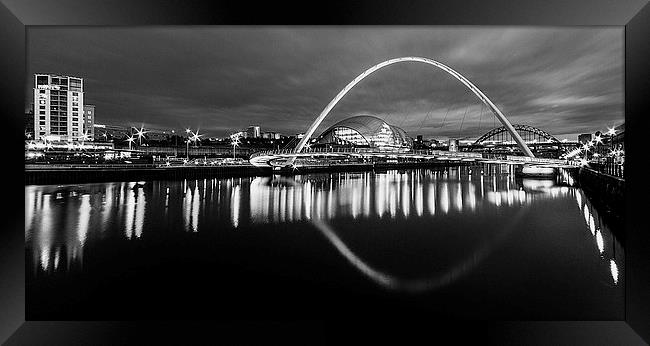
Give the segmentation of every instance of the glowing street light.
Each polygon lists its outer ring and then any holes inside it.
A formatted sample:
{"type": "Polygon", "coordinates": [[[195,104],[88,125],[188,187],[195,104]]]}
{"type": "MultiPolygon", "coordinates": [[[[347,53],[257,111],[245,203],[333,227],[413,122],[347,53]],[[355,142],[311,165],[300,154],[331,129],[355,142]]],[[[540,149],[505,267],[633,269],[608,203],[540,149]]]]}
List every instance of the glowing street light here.
{"type": "Polygon", "coordinates": [[[611,136],[614,136],[616,133],[615,127],[611,127],[613,128],[608,128],[607,134],[611,136]]]}
{"type": "Polygon", "coordinates": [[[199,140],[201,136],[203,136],[204,135],[199,135],[199,131],[198,129],[196,133],[192,133],[192,136],[188,139],[192,140],[195,144],[195,146],[196,148],[196,144],[199,140]]]}
{"type": "Polygon", "coordinates": [[[132,148],[132,144],[135,140],[135,137],[133,136],[127,136],[127,139],[126,140],[129,144],[129,150],[133,149],[132,148]]]}
{"type": "Polygon", "coordinates": [[[235,153],[235,149],[240,143],[240,137],[238,132],[237,134],[230,135],[231,143],[230,143],[233,147],[233,159],[237,158],[236,157],[235,153]]]}
{"type": "Polygon", "coordinates": [[[136,130],[136,136],[137,136],[139,141],[139,145],[143,144],[141,143],[142,139],[147,132],[143,130],[145,129],[142,127],[139,129],[138,129],[134,127],[136,130]]]}
{"type": "Polygon", "coordinates": [[[597,135],[594,140],[595,142],[599,144],[602,143],[602,139],[600,135],[597,135]]]}

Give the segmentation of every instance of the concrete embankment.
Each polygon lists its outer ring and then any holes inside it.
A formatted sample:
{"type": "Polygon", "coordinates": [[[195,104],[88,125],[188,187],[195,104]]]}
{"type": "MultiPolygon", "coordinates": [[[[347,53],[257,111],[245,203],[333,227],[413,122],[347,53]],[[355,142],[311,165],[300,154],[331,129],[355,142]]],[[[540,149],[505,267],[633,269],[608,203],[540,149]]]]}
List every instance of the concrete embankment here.
{"type": "Polygon", "coordinates": [[[586,167],[582,167],[578,172],[578,181],[581,188],[594,205],[600,210],[602,215],[607,218],[609,222],[622,225],[625,213],[625,180],[621,178],[596,171],[586,167]]]}
{"type": "Polygon", "coordinates": [[[129,166],[125,165],[118,167],[113,166],[89,165],[49,166],[25,165],[25,184],[64,184],[121,181],[168,180],[260,176],[276,174],[289,175],[312,173],[355,172],[371,171],[376,170],[383,171],[393,169],[403,169],[425,167],[459,166],[477,164],[473,162],[453,161],[432,161],[428,162],[365,164],[337,165],[301,167],[294,169],[290,168],[282,171],[273,171],[270,167],[264,168],[247,165],[241,166],[194,166],[158,167],[153,165],[137,166],[129,166]]]}
{"type": "Polygon", "coordinates": [[[105,167],[89,165],[85,166],[57,167],[25,167],[25,184],[52,184],[124,181],[163,180],[190,179],[197,179],[223,177],[236,177],[262,175],[271,175],[271,169],[251,166],[192,166],[170,167],[105,167]]]}

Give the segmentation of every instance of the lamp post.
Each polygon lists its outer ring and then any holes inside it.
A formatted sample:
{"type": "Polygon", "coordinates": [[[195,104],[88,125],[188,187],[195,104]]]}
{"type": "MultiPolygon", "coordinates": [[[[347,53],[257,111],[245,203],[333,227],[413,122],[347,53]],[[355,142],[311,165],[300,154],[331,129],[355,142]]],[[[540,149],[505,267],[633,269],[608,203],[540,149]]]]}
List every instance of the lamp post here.
{"type": "Polygon", "coordinates": [[[239,143],[240,145],[239,136],[238,134],[233,134],[235,135],[231,135],[231,144],[233,147],[233,159],[237,158],[236,157],[235,150],[237,145],[238,147],[239,143]]]}
{"type": "Polygon", "coordinates": [[[133,149],[132,148],[132,144],[135,139],[135,137],[131,136],[127,136],[127,139],[126,140],[129,144],[129,150],[133,149]]]}
{"type": "Polygon", "coordinates": [[[140,130],[134,127],[136,130],[136,134],[138,137],[139,144],[141,147],[142,143],[142,138],[143,138],[146,131],[144,131],[144,127],[141,126],[140,130]]]}

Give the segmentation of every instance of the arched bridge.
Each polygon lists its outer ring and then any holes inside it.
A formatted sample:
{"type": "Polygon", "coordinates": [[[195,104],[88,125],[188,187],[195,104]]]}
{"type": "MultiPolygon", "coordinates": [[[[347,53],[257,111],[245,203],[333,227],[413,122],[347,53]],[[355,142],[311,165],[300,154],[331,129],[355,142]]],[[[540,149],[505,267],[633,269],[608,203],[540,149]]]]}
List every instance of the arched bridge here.
{"type": "Polygon", "coordinates": [[[359,75],[337,94],[330,102],[310,126],[302,139],[295,148],[294,153],[300,153],[312,136],[317,128],[334,107],[354,86],[373,73],[383,68],[397,63],[412,62],[428,64],[442,70],[452,76],[463,84],[471,91],[486,105],[509,132],[515,140],[524,154],[529,157],[534,157],[531,151],[505,116],[483,92],[465,77],[448,66],[432,59],[420,57],[403,57],[388,60],[371,67],[359,75]]]}
{"type": "MultiPolygon", "coordinates": [[[[547,159],[536,159],[524,140],[515,128],[493,102],[477,87],[465,77],[448,66],[432,59],[420,57],[402,57],[385,61],[371,67],[359,75],[341,90],[329,103],[309,127],[304,136],[293,150],[283,150],[262,152],[252,155],[250,161],[253,165],[260,166],[289,167],[294,165],[294,161],[299,157],[354,155],[362,154],[367,157],[385,154],[366,152],[360,153],[356,152],[352,153],[330,152],[315,152],[311,150],[303,151],[317,128],[341,99],[356,85],[371,74],[385,67],[398,63],[408,62],[423,63],[440,69],[458,80],[477,96],[482,103],[489,109],[502,124],[504,129],[517,144],[525,156],[512,161],[547,163],[547,159]]],[[[481,159],[477,157],[466,158],[463,153],[457,153],[443,154],[439,152],[433,153],[416,153],[412,151],[408,153],[400,153],[395,156],[401,157],[414,155],[428,158],[451,159],[481,159]]]]}
{"type": "MultiPolygon", "coordinates": [[[[560,141],[552,135],[538,128],[526,125],[514,124],[513,127],[526,142],[531,142],[535,141],[540,142],[545,142],[559,143],[560,141]]],[[[504,141],[508,139],[510,134],[508,130],[505,126],[502,126],[491,130],[484,134],[474,142],[474,145],[479,145],[492,140],[504,141]]]]}

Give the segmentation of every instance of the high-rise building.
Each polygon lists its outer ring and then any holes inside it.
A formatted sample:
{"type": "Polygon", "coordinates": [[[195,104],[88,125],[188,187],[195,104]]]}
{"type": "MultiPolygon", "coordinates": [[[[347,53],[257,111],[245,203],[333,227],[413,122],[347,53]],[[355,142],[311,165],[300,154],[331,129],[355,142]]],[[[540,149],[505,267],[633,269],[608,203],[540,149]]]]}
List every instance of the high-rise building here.
{"type": "Polygon", "coordinates": [[[82,133],[86,135],[87,140],[94,140],[94,133],[95,111],[95,105],[83,105],[83,128],[82,133]]]}
{"type": "Polygon", "coordinates": [[[261,130],[260,126],[252,125],[251,127],[250,125],[246,131],[246,138],[260,138],[261,136],[261,130]]]}
{"type": "Polygon", "coordinates": [[[82,78],[49,74],[34,74],[34,137],[37,141],[42,139],[72,141],[82,140],[83,135],[84,117],[83,113],[84,95],[82,78]]]}

